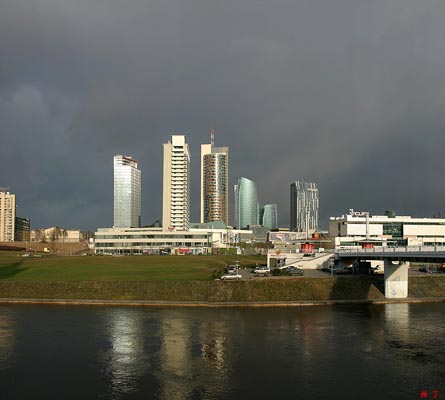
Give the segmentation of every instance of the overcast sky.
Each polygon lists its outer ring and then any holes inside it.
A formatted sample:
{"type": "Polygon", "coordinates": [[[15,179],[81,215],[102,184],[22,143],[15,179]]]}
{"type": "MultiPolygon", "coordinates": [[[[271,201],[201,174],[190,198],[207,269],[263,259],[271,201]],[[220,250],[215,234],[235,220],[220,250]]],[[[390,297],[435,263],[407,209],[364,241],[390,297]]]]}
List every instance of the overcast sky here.
{"type": "Polygon", "coordinates": [[[260,204],[278,204],[280,226],[289,226],[290,183],[300,179],[318,182],[320,197],[320,226],[326,228],[329,217],[340,215],[352,208],[381,214],[390,209],[401,215],[429,217],[445,207],[445,2],[441,0],[101,0],[0,0],[0,187],[8,186],[17,196],[17,215],[31,218],[32,228],[54,226],[92,230],[113,225],[113,155],[122,153],[137,158],[142,174],[142,224],[147,225],[162,217],[162,146],[174,133],[185,133],[191,149],[192,193],[192,220],[199,221],[199,171],[200,143],[209,143],[209,129],[215,128],[215,146],[229,146],[231,191],[238,178],[243,176],[256,181],[260,204]]]}

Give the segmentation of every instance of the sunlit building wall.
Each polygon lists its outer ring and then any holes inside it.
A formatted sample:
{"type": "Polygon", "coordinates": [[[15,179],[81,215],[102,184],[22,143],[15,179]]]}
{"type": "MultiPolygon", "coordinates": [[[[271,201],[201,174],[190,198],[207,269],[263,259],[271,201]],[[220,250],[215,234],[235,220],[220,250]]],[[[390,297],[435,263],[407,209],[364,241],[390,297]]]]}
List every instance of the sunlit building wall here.
{"type": "Polygon", "coordinates": [[[137,161],[130,157],[119,155],[114,156],[114,227],[122,228],[129,227],[140,227],[141,223],[141,172],[137,167],[137,161]]]}
{"type": "Polygon", "coordinates": [[[376,246],[380,245],[385,246],[445,246],[445,218],[418,218],[410,216],[401,216],[397,215],[392,211],[388,211],[383,215],[372,215],[368,212],[358,212],[350,209],[350,213],[336,217],[331,217],[329,223],[329,235],[334,241],[336,247],[347,247],[362,246],[363,242],[370,241],[376,246]]]}
{"type": "Polygon", "coordinates": [[[14,241],[15,235],[15,228],[16,206],[16,195],[8,192],[0,191],[0,241],[14,241]]]}
{"type": "Polygon", "coordinates": [[[190,222],[190,154],[185,135],[172,135],[171,140],[167,143],[163,144],[164,159],[163,160],[163,215],[162,224],[164,229],[188,230],[190,222]]]}

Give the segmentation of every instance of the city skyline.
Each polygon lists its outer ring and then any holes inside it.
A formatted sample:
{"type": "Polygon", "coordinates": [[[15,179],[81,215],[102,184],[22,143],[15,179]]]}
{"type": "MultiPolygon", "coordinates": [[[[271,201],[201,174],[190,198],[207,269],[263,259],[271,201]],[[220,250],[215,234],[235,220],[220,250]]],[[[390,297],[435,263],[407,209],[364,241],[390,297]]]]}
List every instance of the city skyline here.
{"type": "MultiPolygon", "coordinates": [[[[322,229],[326,229],[329,216],[342,214],[351,208],[377,213],[390,209],[403,215],[432,216],[445,208],[445,188],[439,184],[445,164],[441,151],[445,146],[444,86],[445,62],[441,56],[445,35],[441,16],[445,14],[445,3],[409,0],[377,1],[316,0],[309,2],[227,2],[202,6],[190,0],[165,2],[128,0],[123,7],[119,2],[79,1],[40,1],[6,0],[2,2],[0,46],[0,137],[0,186],[9,186],[17,196],[18,213],[31,219],[32,227],[59,226],[89,230],[113,224],[113,175],[108,161],[116,154],[132,154],[142,172],[142,225],[148,225],[162,216],[162,152],[159,147],[171,133],[186,132],[191,151],[191,221],[200,221],[199,145],[208,142],[209,128],[214,128],[219,142],[230,149],[229,189],[239,176],[247,176],[257,182],[260,201],[277,204],[279,226],[289,225],[289,183],[295,180],[316,181],[324,194],[319,219],[322,229]]],[[[229,204],[233,204],[233,192],[229,190],[229,204]]]]}

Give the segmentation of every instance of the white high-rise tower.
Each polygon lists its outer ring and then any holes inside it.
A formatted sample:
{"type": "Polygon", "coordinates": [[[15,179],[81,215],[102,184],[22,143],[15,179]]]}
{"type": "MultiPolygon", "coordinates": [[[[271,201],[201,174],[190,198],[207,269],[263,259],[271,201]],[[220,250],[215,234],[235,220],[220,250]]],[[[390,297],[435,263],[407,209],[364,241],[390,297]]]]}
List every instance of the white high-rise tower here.
{"type": "Polygon", "coordinates": [[[189,147],[186,141],[185,135],[172,135],[171,140],[167,143],[163,144],[164,157],[163,164],[163,211],[162,224],[164,229],[188,230],[190,219],[190,158],[189,147]]]}
{"type": "Polygon", "coordinates": [[[0,188],[0,241],[14,241],[15,233],[15,223],[16,211],[15,194],[12,194],[0,188]]]}
{"type": "Polygon", "coordinates": [[[141,172],[137,167],[137,161],[128,156],[116,155],[114,158],[114,227],[124,228],[131,227],[140,227],[141,223],[141,172]]]}

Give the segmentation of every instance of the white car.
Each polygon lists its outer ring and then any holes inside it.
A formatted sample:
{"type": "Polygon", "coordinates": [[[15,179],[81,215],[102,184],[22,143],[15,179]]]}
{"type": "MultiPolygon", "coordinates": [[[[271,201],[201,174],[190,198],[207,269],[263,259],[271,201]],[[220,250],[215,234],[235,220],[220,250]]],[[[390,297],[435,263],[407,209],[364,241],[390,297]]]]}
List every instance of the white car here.
{"type": "Polygon", "coordinates": [[[267,266],[260,266],[254,270],[254,274],[259,275],[268,275],[270,272],[270,268],[267,266]]]}
{"type": "Polygon", "coordinates": [[[222,276],[221,275],[221,280],[239,280],[243,277],[239,274],[226,274],[222,276]]]}
{"type": "Polygon", "coordinates": [[[234,265],[229,265],[227,269],[227,274],[232,274],[230,275],[237,274],[237,267],[234,265]]]}

